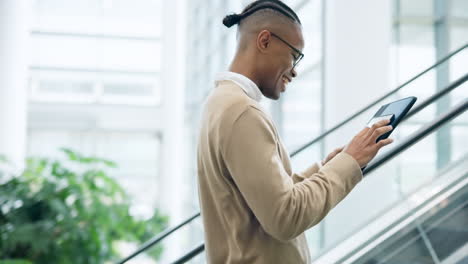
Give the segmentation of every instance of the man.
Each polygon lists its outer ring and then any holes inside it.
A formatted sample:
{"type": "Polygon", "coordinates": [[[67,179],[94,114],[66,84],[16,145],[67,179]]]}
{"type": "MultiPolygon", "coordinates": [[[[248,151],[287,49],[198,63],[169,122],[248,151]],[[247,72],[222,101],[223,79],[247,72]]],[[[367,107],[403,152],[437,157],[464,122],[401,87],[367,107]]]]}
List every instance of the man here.
{"type": "Polygon", "coordinates": [[[362,178],[362,170],[383,146],[390,144],[392,140],[388,139],[375,143],[379,136],[391,130],[388,121],[381,122],[370,128],[365,128],[356,135],[348,145],[333,152],[320,164],[314,164],[302,173],[292,173],[289,157],[272,120],[263,110],[259,102],[263,96],[277,100],[296,75],[295,67],[303,55],[301,51],[304,45],[300,20],[288,6],[278,0],[259,0],[247,6],[242,13],[228,16],[222,21],[228,27],[238,24],[238,45],[236,53],[228,72],[218,75],[216,86],[207,99],[203,113],[198,148],[198,164],[199,194],[206,241],[207,259],[208,263],[310,263],[310,255],[303,232],[318,223],[337,203],[341,201],[362,178]]]}

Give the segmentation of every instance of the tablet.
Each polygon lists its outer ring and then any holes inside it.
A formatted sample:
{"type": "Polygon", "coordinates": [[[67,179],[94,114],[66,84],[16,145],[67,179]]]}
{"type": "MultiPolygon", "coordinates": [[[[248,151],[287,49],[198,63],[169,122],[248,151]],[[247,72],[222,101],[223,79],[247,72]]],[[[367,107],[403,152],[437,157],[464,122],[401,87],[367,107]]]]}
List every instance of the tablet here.
{"type": "Polygon", "coordinates": [[[390,123],[387,125],[391,125],[393,128],[392,130],[384,134],[377,139],[376,142],[389,137],[391,133],[392,133],[403,118],[409,111],[414,104],[418,98],[412,96],[398,100],[382,106],[370,120],[366,126],[370,127],[375,123],[381,120],[386,119],[390,119],[390,123]]]}

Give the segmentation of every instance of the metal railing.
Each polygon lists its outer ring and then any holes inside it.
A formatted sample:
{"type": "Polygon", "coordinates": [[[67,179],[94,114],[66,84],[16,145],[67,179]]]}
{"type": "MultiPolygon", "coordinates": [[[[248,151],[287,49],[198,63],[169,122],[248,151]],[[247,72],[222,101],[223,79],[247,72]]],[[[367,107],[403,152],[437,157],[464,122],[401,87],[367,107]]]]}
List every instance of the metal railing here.
{"type": "Polygon", "coordinates": [[[198,217],[199,215],[200,217],[200,212],[196,214],[185,220],[176,226],[168,230],[164,231],[146,242],[141,246],[135,252],[118,262],[119,264],[124,263],[136,256],[142,252],[153,246],[171,234],[192,221],[198,217]]]}

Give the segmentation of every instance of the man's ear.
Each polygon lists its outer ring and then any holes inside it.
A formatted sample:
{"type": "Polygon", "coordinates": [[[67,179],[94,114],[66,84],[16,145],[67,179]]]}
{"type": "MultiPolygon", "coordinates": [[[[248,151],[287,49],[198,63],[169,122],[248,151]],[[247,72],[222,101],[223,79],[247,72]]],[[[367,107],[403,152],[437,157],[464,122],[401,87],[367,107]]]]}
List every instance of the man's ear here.
{"type": "Polygon", "coordinates": [[[258,50],[262,53],[266,53],[270,45],[271,39],[271,33],[267,30],[262,30],[257,36],[257,46],[258,50]]]}

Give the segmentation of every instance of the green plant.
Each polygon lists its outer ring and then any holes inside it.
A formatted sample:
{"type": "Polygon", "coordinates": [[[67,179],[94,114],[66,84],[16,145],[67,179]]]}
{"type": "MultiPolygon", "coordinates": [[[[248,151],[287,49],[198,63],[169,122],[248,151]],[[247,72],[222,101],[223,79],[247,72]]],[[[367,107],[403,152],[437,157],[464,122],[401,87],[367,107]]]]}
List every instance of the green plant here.
{"type": "Polygon", "coordinates": [[[26,260],[0,260],[0,264],[32,264],[32,263],[26,260]]]}
{"type": "MultiPolygon", "coordinates": [[[[21,174],[0,181],[0,259],[16,259],[27,260],[33,263],[67,263],[80,264],[103,263],[121,258],[115,248],[117,241],[142,242],[166,228],[168,219],[156,211],[150,220],[138,220],[129,214],[129,198],[115,180],[106,174],[106,170],[117,167],[113,162],[95,157],[85,157],[78,153],[68,149],[62,149],[68,158],[64,161],[42,158],[29,158],[25,169],[21,174]]],[[[162,247],[156,247],[148,253],[156,259],[161,255],[162,247]]]]}

